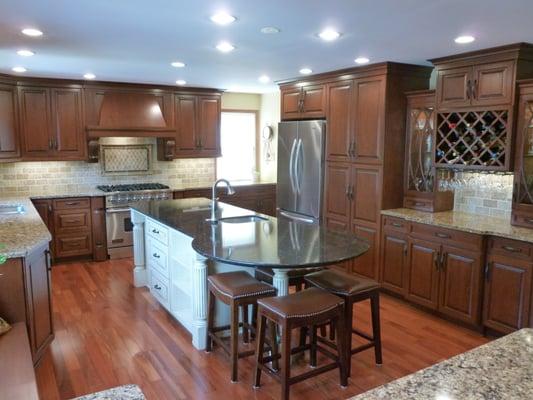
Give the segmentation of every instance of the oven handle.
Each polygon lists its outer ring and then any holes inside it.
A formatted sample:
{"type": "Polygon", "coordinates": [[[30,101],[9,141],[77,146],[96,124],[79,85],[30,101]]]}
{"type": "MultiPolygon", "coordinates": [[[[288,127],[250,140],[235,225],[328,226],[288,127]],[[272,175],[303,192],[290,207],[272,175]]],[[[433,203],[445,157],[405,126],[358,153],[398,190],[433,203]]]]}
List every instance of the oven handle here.
{"type": "Polygon", "coordinates": [[[129,212],[130,210],[130,208],[114,208],[112,209],[106,209],[106,213],[114,213],[129,212]]]}

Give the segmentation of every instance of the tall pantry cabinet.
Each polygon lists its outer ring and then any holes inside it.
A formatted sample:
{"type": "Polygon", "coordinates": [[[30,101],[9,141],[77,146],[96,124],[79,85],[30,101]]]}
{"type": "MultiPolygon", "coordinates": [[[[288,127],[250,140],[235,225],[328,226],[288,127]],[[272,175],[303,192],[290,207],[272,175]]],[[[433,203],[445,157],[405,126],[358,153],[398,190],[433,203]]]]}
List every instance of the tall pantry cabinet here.
{"type": "MultiPolygon", "coordinates": [[[[313,113],[312,118],[323,117],[327,120],[326,137],[326,160],[323,219],[329,228],[344,231],[350,231],[371,244],[369,252],[344,265],[349,271],[378,280],[378,254],[380,235],[380,210],[401,207],[403,199],[404,146],[405,138],[406,104],[405,91],[427,89],[431,72],[430,67],[387,62],[314,76],[301,82],[286,82],[281,85],[282,100],[286,93],[295,93],[297,89],[304,94],[306,86],[313,86],[315,93],[320,86],[323,99],[324,109],[322,114],[313,113]]],[[[283,109],[292,103],[282,101],[282,119],[294,119],[294,113],[283,109]]],[[[305,109],[305,95],[297,99],[301,110],[305,109]]],[[[301,111],[298,115],[305,119],[307,115],[301,111]]]]}

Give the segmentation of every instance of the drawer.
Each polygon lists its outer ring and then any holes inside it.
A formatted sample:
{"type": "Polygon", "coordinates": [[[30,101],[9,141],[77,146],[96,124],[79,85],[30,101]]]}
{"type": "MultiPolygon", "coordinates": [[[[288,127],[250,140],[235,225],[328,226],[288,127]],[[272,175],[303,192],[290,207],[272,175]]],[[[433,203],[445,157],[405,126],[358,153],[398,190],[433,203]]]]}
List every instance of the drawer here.
{"type": "Polygon", "coordinates": [[[433,205],[433,201],[430,199],[425,199],[415,198],[405,197],[403,203],[403,207],[423,211],[432,212],[434,207],[433,205]]]}
{"type": "Polygon", "coordinates": [[[404,232],[408,232],[409,226],[410,226],[410,222],[400,218],[388,216],[383,216],[383,227],[386,228],[394,229],[395,230],[404,232]]]}
{"type": "Polygon", "coordinates": [[[533,219],[530,212],[522,212],[515,210],[513,210],[512,215],[512,225],[520,226],[528,228],[533,228],[533,219]]]}
{"type": "Polygon", "coordinates": [[[54,240],[55,248],[55,253],[56,257],[64,257],[84,255],[92,254],[92,249],[91,236],[88,232],[86,233],[79,233],[81,234],[72,233],[64,235],[56,235],[54,240]]]}
{"type": "Polygon", "coordinates": [[[164,278],[155,272],[152,271],[150,275],[150,291],[154,296],[164,307],[168,309],[170,308],[169,299],[169,280],[164,278]]]}
{"type": "Polygon", "coordinates": [[[54,210],[75,209],[90,208],[90,198],[66,198],[64,199],[53,199],[53,206],[54,210]]]}
{"type": "Polygon", "coordinates": [[[169,244],[168,243],[168,228],[148,218],[146,225],[146,231],[149,236],[156,239],[165,245],[169,244]]]}
{"type": "Polygon", "coordinates": [[[528,243],[504,238],[496,237],[490,237],[487,248],[490,254],[498,254],[509,257],[525,259],[530,259],[532,255],[532,245],[528,243]]]}
{"type": "Polygon", "coordinates": [[[165,277],[169,279],[168,256],[168,252],[167,248],[154,239],[149,239],[147,242],[147,247],[146,251],[147,261],[150,268],[155,269],[159,273],[165,277]]]}
{"type": "Polygon", "coordinates": [[[483,244],[483,236],[481,235],[470,233],[452,229],[438,227],[430,225],[415,223],[411,224],[411,233],[414,237],[418,237],[425,240],[431,240],[436,242],[474,251],[481,251],[483,244]]]}
{"type": "Polygon", "coordinates": [[[55,232],[58,234],[65,232],[80,231],[85,230],[89,230],[91,226],[91,215],[90,210],[70,210],[54,211],[54,224],[55,232]]]}

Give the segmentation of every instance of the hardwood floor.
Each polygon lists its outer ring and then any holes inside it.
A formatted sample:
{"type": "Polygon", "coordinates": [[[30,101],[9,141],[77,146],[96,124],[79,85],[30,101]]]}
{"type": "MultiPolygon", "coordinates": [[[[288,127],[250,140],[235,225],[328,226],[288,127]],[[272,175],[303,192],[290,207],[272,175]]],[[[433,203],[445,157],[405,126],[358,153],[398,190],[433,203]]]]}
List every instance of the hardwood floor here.
{"type": "MultiPolygon", "coordinates": [[[[149,399],[279,399],[280,388],[277,382],[263,374],[262,387],[256,390],[252,389],[253,357],[239,361],[239,383],[230,383],[229,361],[218,347],[210,355],[192,348],[190,336],[152,297],[146,288],[135,289],[132,285],[132,260],[116,260],[99,263],[77,263],[55,266],[52,272],[54,318],[56,338],[36,371],[41,400],[66,399],[124,384],[137,383],[149,399]]],[[[391,297],[383,295],[381,300],[383,351],[384,363],[380,368],[373,363],[373,350],[366,351],[352,357],[352,376],[347,389],[340,389],[336,370],[315,378],[295,385],[291,388],[291,399],[342,399],[360,393],[468,350],[489,341],[478,333],[457,326],[425,313],[391,297]]],[[[363,303],[355,307],[355,322],[358,327],[369,329],[369,304],[363,303]]],[[[299,369],[308,368],[301,359],[299,369]]]]}

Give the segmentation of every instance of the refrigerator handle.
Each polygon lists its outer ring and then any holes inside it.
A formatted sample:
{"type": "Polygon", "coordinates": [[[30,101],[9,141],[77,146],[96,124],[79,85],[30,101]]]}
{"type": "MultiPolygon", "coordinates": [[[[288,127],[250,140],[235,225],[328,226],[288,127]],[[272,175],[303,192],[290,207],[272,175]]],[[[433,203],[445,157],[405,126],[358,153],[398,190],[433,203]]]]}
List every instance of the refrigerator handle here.
{"type": "Polygon", "coordinates": [[[300,158],[301,152],[303,145],[302,139],[298,139],[295,158],[295,168],[294,166],[295,174],[295,178],[296,188],[298,195],[301,191],[301,177],[302,169],[300,165],[300,158]]]}
{"type": "Polygon", "coordinates": [[[295,167],[294,164],[295,152],[297,145],[297,140],[295,139],[294,138],[293,143],[291,149],[289,160],[289,176],[291,184],[292,191],[295,192],[296,190],[295,180],[294,171],[295,167]]]}

